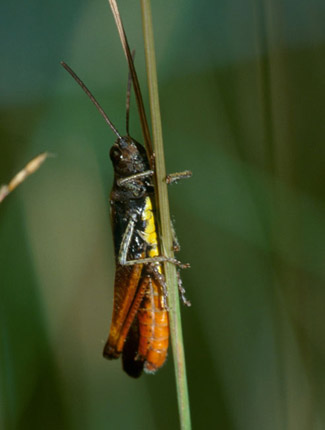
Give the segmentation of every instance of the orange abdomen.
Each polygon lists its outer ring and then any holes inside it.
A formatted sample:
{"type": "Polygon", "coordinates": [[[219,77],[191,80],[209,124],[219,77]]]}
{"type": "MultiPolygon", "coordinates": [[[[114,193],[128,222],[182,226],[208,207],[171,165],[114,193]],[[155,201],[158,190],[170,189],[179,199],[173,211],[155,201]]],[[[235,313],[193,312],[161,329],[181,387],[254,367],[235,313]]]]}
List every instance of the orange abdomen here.
{"type": "Polygon", "coordinates": [[[156,284],[152,278],[147,290],[138,312],[139,330],[139,338],[138,357],[145,360],[144,369],[147,373],[154,373],[163,365],[166,360],[169,340],[169,323],[167,310],[163,308],[159,292],[160,288],[156,284]]]}

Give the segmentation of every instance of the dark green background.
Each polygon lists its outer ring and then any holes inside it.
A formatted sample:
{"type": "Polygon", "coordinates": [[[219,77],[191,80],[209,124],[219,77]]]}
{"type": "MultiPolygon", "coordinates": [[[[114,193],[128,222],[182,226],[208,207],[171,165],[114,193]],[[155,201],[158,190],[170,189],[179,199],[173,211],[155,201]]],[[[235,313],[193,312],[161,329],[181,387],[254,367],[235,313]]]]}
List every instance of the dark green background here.
{"type": "MultiPolygon", "coordinates": [[[[324,429],[325,287],[324,127],[325,67],[324,1],[308,1],[184,1],[153,2],[153,9],[164,138],[168,171],[192,169],[194,178],[170,189],[171,210],[182,247],[181,260],[193,264],[182,276],[192,308],[183,310],[184,333],[193,424],[196,429],[285,430],[324,429]]],[[[58,63],[64,58],[87,83],[120,131],[124,133],[127,68],[109,7],[105,0],[61,1],[51,2],[14,0],[0,5],[0,99],[1,119],[0,184],[8,181],[29,159],[45,150],[56,154],[0,206],[0,429],[178,429],[178,415],[171,353],[167,364],[157,375],[131,380],[121,371],[121,362],[106,362],[101,355],[111,319],[114,271],[108,202],[113,171],[107,154],[115,137],[83,93],[58,63]]],[[[137,49],[136,64],[146,100],[146,90],[140,7],[136,1],[120,1],[120,7],[131,46],[137,49]]],[[[142,139],[134,104],[131,113],[131,132],[136,138],[142,139]]]]}

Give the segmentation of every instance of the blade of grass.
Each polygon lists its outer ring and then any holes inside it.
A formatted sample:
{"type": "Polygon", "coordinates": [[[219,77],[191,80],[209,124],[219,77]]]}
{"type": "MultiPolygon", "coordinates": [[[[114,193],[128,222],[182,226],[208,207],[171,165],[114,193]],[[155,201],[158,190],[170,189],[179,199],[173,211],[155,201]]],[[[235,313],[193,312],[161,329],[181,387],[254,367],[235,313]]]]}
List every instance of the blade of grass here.
{"type": "MultiPolygon", "coordinates": [[[[162,135],[155,57],[152,24],[150,2],[146,0],[141,2],[142,7],[143,25],[149,92],[156,167],[156,182],[158,217],[160,221],[161,254],[173,259],[173,237],[171,229],[171,225],[167,187],[165,179],[166,175],[162,135]]],[[[169,314],[172,346],[174,358],[177,391],[181,428],[187,430],[191,429],[190,413],[183,342],[180,311],[177,274],[175,266],[169,263],[165,263],[165,274],[168,291],[168,299],[170,310],[169,314]]],[[[142,128],[150,162],[152,162],[151,140],[144,110],[142,97],[132,57],[117,5],[116,0],[108,0],[116,23],[120,38],[128,63],[134,86],[142,128]]]]}
{"type": "MultiPolygon", "coordinates": [[[[158,88],[154,42],[151,9],[150,0],[141,0],[143,26],[144,42],[146,59],[149,93],[151,117],[153,136],[153,145],[155,154],[158,204],[161,228],[161,251],[163,255],[173,258],[173,244],[167,187],[165,180],[166,174],[161,121],[158,88]]],[[[176,380],[177,391],[181,428],[187,430],[191,428],[190,412],[183,341],[178,288],[177,275],[175,266],[169,263],[165,263],[165,274],[168,291],[169,315],[176,380]]]]}
{"type": "Polygon", "coordinates": [[[48,157],[52,155],[52,154],[45,152],[38,155],[28,162],[26,166],[15,175],[11,180],[8,185],[2,185],[0,188],[0,203],[18,186],[23,182],[24,182],[26,178],[38,170],[39,168],[48,157]]]}

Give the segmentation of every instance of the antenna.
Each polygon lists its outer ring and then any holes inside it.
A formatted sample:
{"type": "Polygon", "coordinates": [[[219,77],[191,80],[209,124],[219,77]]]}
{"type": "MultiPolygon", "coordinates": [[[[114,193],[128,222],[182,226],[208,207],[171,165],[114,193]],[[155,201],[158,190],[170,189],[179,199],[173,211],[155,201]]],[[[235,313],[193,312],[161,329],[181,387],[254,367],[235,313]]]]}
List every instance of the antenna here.
{"type": "Polygon", "coordinates": [[[90,91],[83,82],[67,64],[63,61],[59,62],[67,71],[80,86],[90,99],[96,107],[99,112],[109,126],[118,138],[118,139],[122,139],[121,135],[120,134],[116,128],[110,120],[100,105],[90,91]]]}
{"type": "MultiPolygon", "coordinates": [[[[132,82],[132,78],[130,70],[129,69],[127,86],[126,101],[126,130],[128,137],[129,135],[129,119],[130,101],[131,92],[132,82]]],[[[132,50],[132,53],[131,53],[133,61],[134,61],[135,55],[135,50],[132,50]]]]}

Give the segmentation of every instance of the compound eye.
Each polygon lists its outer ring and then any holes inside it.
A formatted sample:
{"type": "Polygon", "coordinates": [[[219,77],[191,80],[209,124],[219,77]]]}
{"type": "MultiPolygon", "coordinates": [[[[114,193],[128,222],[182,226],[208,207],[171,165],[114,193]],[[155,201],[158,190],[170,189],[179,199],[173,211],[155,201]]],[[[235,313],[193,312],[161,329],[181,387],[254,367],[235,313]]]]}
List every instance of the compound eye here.
{"type": "Polygon", "coordinates": [[[113,145],[110,151],[110,157],[113,162],[118,162],[122,157],[121,151],[117,145],[113,145]]]}

